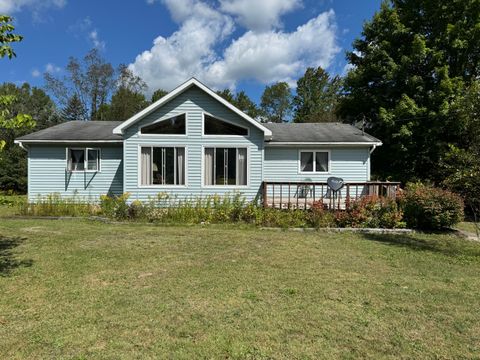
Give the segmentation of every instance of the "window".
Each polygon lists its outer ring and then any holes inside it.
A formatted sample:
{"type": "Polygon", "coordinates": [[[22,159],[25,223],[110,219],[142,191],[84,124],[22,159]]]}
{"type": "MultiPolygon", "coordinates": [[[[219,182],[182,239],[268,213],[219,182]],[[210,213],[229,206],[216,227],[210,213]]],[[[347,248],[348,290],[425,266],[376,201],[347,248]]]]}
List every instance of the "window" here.
{"type": "Polygon", "coordinates": [[[329,151],[300,151],[300,172],[315,172],[320,173],[329,171],[329,151]]]}
{"type": "Polygon", "coordinates": [[[205,148],[204,155],[204,184],[207,186],[223,186],[227,185],[236,186],[242,186],[247,185],[247,148],[205,148]]]}
{"type": "Polygon", "coordinates": [[[204,114],[204,135],[231,135],[248,136],[248,129],[243,127],[238,126],[215,118],[210,115],[204,114]]]}
{"type": "Polygon", "coordinates": [[[185,185],[185,147],[141,147],[140,171],[141,185],[145,186],[152,185],[185,185]]]}
{"type": "Polygon", "coordinates": [[[141,128],[141,134],[159,134],[182,135],[186,135],[186,114],[182,114],[177,116],[176,116],[163,120],[157,122],[150,125],[145,126],[141,128]]]}
{"type": "Polygon", "coordinates": [[[95,172],[100,170],[100,150],[91,148],[69,148],[67,151],[67,167],[68,171],[75,172],[85,171],[91,172],[95,172]]]}

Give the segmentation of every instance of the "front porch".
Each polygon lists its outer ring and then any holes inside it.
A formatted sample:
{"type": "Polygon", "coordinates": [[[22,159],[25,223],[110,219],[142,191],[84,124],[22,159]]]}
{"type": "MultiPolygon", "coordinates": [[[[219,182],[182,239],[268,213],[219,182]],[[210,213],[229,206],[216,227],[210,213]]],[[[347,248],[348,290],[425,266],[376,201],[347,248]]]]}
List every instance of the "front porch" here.
{"type": "Polygon", "coordinates": [[[365,196],[374,196],[396,198],[397,194],[400,189],[400,182],[382,182],[378,181],[345,183],[342,189],[335,193],[329,187],[326,182],[294,182],[264,181],[262,185],[262,196],[263,206],[268,207],[282,209],[310,209],[314,203],[323,203],[325,209],[330,210],[345,210],[349,203],[365,196]]]}

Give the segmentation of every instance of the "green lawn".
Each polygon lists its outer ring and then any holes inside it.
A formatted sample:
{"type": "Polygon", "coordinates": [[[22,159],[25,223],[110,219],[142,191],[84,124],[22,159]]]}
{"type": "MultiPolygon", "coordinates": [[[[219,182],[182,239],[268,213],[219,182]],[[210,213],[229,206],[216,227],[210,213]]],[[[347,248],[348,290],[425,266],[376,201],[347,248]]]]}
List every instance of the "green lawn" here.
{"type": "Polygon", "coordinates": [[[249,227],[166,227],[137,224],[110,225],[84,220],[20,220],[0,219],[0,358],[50,358],[97,359],[158,358],[278,358],[283,359],[352,358],[476,358],[480,353],[480,243],[464,241],[449,235],[421,235],[409,236],[341,234],[264,231],[249,227]]]}

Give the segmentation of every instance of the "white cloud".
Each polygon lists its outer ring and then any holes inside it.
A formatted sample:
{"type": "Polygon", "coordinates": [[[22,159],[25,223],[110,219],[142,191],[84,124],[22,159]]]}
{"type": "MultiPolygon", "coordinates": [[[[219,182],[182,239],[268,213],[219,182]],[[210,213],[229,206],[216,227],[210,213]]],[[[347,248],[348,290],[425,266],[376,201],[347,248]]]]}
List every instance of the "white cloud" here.
{"type": "Polygon", "coordinates": [[[47,63],[45,66],[45,71],[49,73],[57,73],[61,71],[62,70],[61,67],[55,65],[51,63],[47,63]]]}
{"type": "Polygon", "coordinates": [[[233,41],[225,47],[225,39],[233,33],[233,22],[230,17],[197,0],[163,0],[175,20],[180,23],[180,28],[169,37],[158,36],[154,41],[152,48],[137,56],[129,68],[146,81],[151,91],[160,88],[170,90],[193,75],[214,88],[234,88],[239,80],[250,79],[266,84],[278,81],[287,81],[293,86],[308,66],[328,68],[340,49],[337,45],[335,15],[333,10],[322,13],[291,32],[272,30],[262,32],[248,31],[233,41]]]}
{"type": "Polygon", "coordinates": [[[130,69],[143,78],[147,83],[151,91],[160,88],[170,90],[192,76],[198,76],[205,72],[205,68],[217,60],[214,48],[233,32],[233,22],[231,18],[216,11],[204,3],[193,0],[165,0],[164,2],[175,20],[181,23],[180,28],[167,38],[160,36],[155,39],[152,48],[137,56],[134,63],[130,65],[130,69]]]}
{"type": "Polygon", "coordinates": [[[98,31],[95,29],[89,33],[89,36],[88,36],[95,48],[101,50],[105,49],[105,42],[99,39],[98,31]]]}
{"type": "Polygon", "coordinates": [[[32,77],[39,77],[41,74],[41,72],[37,69],[33,69],[31,73],[32,77]]]}
{"type": "Polygon", "coordinates": [[[273,28],[277,28],[281,26],[280,17],[285,14],[301,6],[302,4],[301,0],[220,0],[220,5],[222,10],[236,17],[237,21],[248,29],[256,31],[265,31],[273,28]]]}
{"type": "Polygon", "coordinates": [[[30,9],[34,14],[38,14],[40,11],[50,7],[63,8],[66,4],[66,0],[0,0],[0,13],[8,14],[10,15],[23,9],[30,9]]]}

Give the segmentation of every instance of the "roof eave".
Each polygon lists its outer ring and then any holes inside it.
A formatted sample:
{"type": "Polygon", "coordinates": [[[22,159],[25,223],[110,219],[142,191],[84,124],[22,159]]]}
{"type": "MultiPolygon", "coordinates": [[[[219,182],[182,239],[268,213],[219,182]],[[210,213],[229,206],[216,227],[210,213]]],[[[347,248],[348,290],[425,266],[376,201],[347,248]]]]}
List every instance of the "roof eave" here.
{"type": "Polygon", "coordinates": [[[279,146],[286,147],[290,146],[294,147],[301,146],[363,146],[367,147],[374,146],[380,146],[384,144],[381,142],[341,142],[330,141],[326,142],[266,142],[265,145],[271,147],[279,146]]]}

